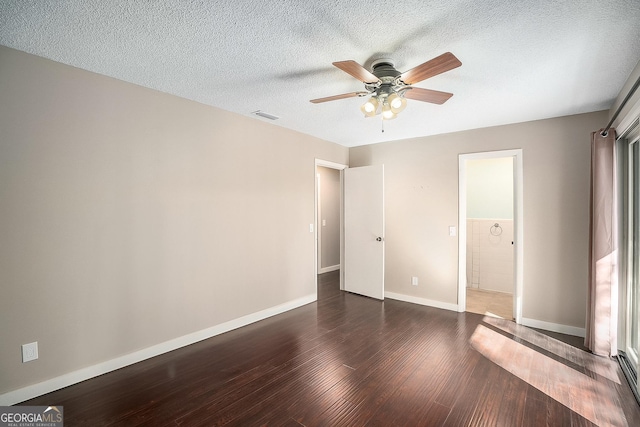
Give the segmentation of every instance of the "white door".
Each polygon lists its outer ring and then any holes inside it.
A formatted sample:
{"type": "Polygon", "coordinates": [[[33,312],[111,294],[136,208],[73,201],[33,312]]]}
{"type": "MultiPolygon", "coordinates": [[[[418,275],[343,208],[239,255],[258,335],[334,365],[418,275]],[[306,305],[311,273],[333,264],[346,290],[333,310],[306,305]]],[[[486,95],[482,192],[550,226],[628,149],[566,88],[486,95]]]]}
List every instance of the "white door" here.
{"type": "Polygon", "coordinates": [[[384,165],[366,166],[367,167],[348,168],[344,170],[344,290],[382,300],[384,298],[384,165]]]}

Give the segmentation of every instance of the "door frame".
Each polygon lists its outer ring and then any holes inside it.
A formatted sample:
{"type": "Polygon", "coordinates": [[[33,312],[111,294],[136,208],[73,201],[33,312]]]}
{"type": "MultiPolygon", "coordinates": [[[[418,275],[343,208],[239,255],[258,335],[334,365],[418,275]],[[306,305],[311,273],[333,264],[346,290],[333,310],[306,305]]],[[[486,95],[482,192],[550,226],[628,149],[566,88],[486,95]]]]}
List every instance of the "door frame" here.
{"type": "Polygon", "coordinates": [[[316,300],[318,283],[317,279],[319,267],[318,262],[319,222],[320,220],[318,216],[319,198],[318,167],[323,167],[340,171],[340,215],[339,213],[340,221],[340,289],[344,290],[344,200],[344,171],[349,165],[324,160],[316,158],[314,165],[314,186],[315,190],[314,205],[314,277],[316,293],[316,300]]]}
{"type": "Polygon", "coordinates": [[[513,165],[514,219],[514,304],[513,308],[515,321],[520,324],[522,320],[523,274],[524,261],[523,250],[524,245],[523,220],[523,149],[512,149],[510,150],[503,150],[463,154],[459,154],[459,168],[458,239],[458,312],[464,312],[466,308],[466,274],[467,255],[466,251],[467,237],[467,160],[490,159],[512,157],[514,161],[513,165]]]}
{"type": "Polygon", "coordinates": [[[620,186],[618,196],[619,242],[618,246],[621,260],[618,277],[619,282],[618,303],[618,337],[617,348],[620,354],[624,373],[628,375],[627,365],[631,365],[637,372],[640,365],[638,355],[640,348],[632,348],[631,323],[633,316],[633,311],[640,309],[632,306],[632,292],[640,290],[634,288],[634,272],[633,263],[635,254],[633,249],[634,241],[634,221],[632,217],[634,196],[636,187],[632,181],[637,164],[634,160],[633,148],[640,146],[640,117],[636,117],[616,138],[616,148],[618,159],[618,173],[616,178],[620,186]]]}

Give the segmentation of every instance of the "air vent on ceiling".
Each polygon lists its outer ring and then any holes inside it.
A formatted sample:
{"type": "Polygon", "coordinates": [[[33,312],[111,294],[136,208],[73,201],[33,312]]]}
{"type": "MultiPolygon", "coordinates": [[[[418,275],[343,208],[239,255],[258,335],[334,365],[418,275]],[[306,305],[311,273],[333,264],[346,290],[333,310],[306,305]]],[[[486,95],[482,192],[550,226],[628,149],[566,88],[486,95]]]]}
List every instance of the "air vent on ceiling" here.
{"type": "Polygon", "coordinates": [[[252,114],[265,118],[272,120],[276,120],[280,118],[280,117],[264,112],[260,110],[259,110],[252,112],[252,114]]]}

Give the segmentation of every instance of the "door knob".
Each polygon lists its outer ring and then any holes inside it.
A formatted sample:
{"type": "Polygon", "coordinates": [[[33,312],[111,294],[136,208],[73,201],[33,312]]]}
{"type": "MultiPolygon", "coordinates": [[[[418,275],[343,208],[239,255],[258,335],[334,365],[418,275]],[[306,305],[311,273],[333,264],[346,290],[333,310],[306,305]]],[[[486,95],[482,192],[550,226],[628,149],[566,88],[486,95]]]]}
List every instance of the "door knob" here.
{"type": "Polygon", "coordinates": [[[382,240],[382,238],[381,237],[377,237],[376,241],[381,242],[382,240]]]}

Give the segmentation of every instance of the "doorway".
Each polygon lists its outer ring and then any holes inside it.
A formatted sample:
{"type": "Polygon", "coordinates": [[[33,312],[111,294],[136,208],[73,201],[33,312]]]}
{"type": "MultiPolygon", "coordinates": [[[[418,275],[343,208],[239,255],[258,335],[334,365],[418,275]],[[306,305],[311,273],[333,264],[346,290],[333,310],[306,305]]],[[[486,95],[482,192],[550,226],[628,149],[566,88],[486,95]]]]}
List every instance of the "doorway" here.
{"type": "Polygon", "coordinates": [[[522,149],[468,154],[459,155],[459,257],[458,290],[458,312],[467,311],[467,302],[476,301],[476,306],[471,311],[476,311],[483,307],[489,312],[521,322],[522,290],[522,149]],[[492,171],[485,180],[479,178],[486,169],[492,171]],[[512,175],[505,178],[501,181],[499,170],[512,175]],[[511,309],[503,307],[505,301],[511,305],[511,309]]]}
{"type": "Polygon", "coordinates": [[[344,229],[343,218],[343,172],[347,165],[316,159],[315,164],[315,217],[314,221],[315,243],[315,265],[316,293],[320,284],[319,275],[323,275],[335,284],[333,276],[338,275],[339,288],[343,290],[343,271],[341,267],[344,263],[343,242],[344,229]]]}
{"type": "Polygon", "coordinates": [[[340,170],[318,166],[317,169],[317,191],[318,195],[317,204],[318,231],[317,248],[317,258],[318,274],[332,272],[340,269],[340,199],[341,191],[340,170]]]}
{"type": "Polygon", "coordinates": [[[346,165],[316,159],[315,168],[315,219],[310,229],[315,235],[314,256],[316,291],[318,291],[318,274],[323,267],[339,272],[339,282],[341,290],[381,300],[384,298],[384,165],[371,165],[347,169],[346,165]],[[324,261],[319,261],[319,253],[326,244],[322,239],[325,214],[319,215],[319,207],[326,205],[327,200],[322,200],[322,179],[318,172],[322,168],[336,169],[340,171],[339,214],[340,243],[339,248],[339,263],[337,271],[335,265],[323,266],[324,261]]]}
{"type": "Polygon", "coordinates": [[[509,320],[513,320],[513,291],[514,285],[513,264],[513,157],[500,157],[485,159],[470,159],[466,161],[467,191],[467,238],[466,311],[481,314],[489,314],[509,320]]]}

